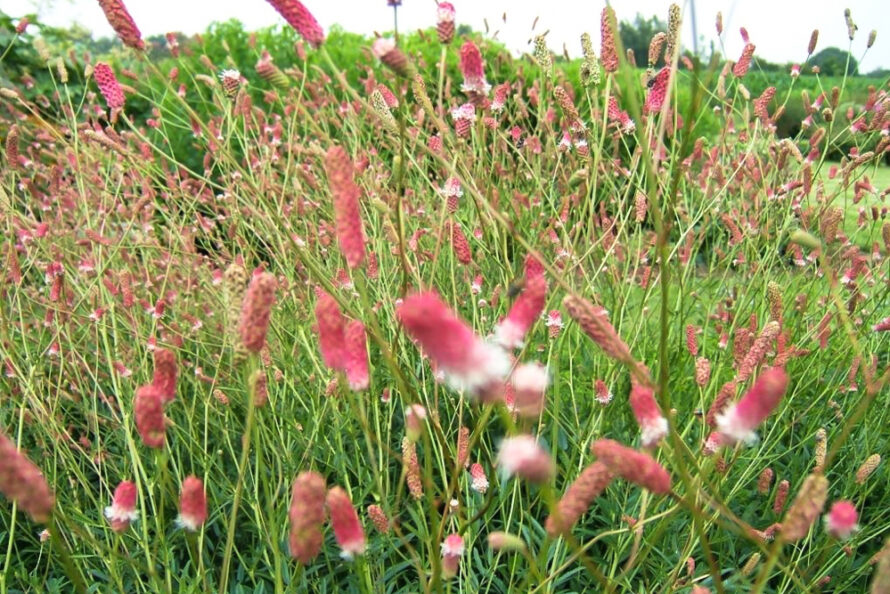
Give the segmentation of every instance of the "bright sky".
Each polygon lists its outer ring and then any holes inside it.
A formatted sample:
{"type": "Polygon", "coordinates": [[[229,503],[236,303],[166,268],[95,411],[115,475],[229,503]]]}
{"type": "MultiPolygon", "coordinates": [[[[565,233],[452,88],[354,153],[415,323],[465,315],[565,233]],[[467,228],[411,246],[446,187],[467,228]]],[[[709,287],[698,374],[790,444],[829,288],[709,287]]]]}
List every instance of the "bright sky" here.
{"type": "MultiPolygon", "coordinates": [[[[817,50],[830,46],[846,49],[849,43],[842,9],[849,7],[860,29],[853,42],[852,55],[858,59],[864,54],[869,30],[878,28],[877,41],[860,62],[862,73],[879,67],[890,68],[890,19],[886,18],[885,0],[848,0],[840,3],[823,0],[698,0],[695,5],[699,36],[704,36],[707,43],[716,38],[714,24],[717,11],[723,12],[725,54],[734,58],[741,54],[743,43],[738,32],[740,26],[746,27],[759,55],[773,62],[804,61],[811,31],[817,27],[820,32],[817,50]]],[[[534,33],[548,32],[548,46],[561,53],[564,43],[572,57],[580,53],[579,34],[589,31],[598,49],[599,15],[606,0],[548,0],[544,2],[507,0],[452,0],[457,12],[457,21],[484,32],[486,19],[491,33],[516,52],[528,50],[533,22],[538,18],[534,33]],[[501,18],[507,12],[506,24],[501,18]]],[[[124,0],[144,35],[161,34],[171,31],[202,32],[211,22],[237,18],[250,30],[284,21],[265,0],[124,0]]],[[[336,23],[350,31],[368,34],[392,29],[393,15],[385,0],[303,0],[324,28],[336,23]]],[[[99,36],[113,35],[96,0],[3,0],[3,11],[14,16],[36,11],[45,22],[55,25],[66,25],[76,21],[99,36]]],[[[400,31],[434,25],[435,0],[405,0],[398,13],[400,31]]],[[[667,20],[668,0],[613,0],[619,20],[632,20],[637,12],[667,20]]],[[[692,47],[691,4],[686,2],[684,9],[684,45],[692,47]]]]}

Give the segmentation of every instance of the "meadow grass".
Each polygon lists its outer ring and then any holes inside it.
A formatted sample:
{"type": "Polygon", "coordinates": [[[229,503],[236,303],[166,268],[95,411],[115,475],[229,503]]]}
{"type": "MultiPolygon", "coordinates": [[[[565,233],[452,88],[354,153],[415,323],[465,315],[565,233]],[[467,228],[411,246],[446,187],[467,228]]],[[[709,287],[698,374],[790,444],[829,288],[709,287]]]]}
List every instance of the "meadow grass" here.
{"type": "MultiPolygon", "coordinates": [[[[125,95],[156,107],[151,121],[134,121],[94,91],[72,96],[53,61],[54,103],[64,119],[48,121],[39,101],[5,88],[0,119],[8,141],[1,188],[6,272],[0,302],[0,358],[4,359],[0,429],[40,468],[55,497],[48,533],[13,501],[0,506],[0,591],[91,591],[376,592],[866,592],[886,592],[890,506],[885,465],[862,469],[888,450],[888,333],[872,330],[889,314],[887,194],[886,88],[856,114],[869,125],[855,137],[862,163],[848,154],[831,180],[819,151],[841,132],[830,121],[842,97],[814,115],[828,141],[776,138],[771,124],[780,100],[759,111],[740,77],[672,54],[665,109],[651,109],[651,93],[628,64],[564,95],[553,89],[571,87],[539,50],[540,74],[530,79],[513,69],[502,112],[482,100],[466,136],[457,135],[449,110],[468,101],[457,78],[403,78],[374,63],[336,63],[324,44],[271,75],[254,67],[262,46],[244,63],[217,64],[182,53],[175,78],[144,57],[133,59],[125,95]],[[541,414],[521,416],[510,402],[515,375],[503,376],[491,402],[441,380],[450,362],[422,355],[453,339],[444,331],[425,345],[398,313],[418,290],[435,291],[483,340],[530,288],[529,256],[543,267],[548,289],[521,347],[509,350],[515,364],[541,362],[550,376],[541,414]],[[293,559],[292,526],[310,507],[291,506],[293,479],[308,470],[343,488],[360,516],[368,549],[351,561],[340,558],[341,539],[325,524],[322,551],[306,564],[293,559]],[[596,460],[589,446],[604,437],[643,451],[670,473],[671,489],[662,495],[616,476],[569,531],[549,534],[545,524],[574,480],[596,460]],[[707,418],[737,399],[770,367],[782,367],[791,381],[752,444],[714,444],[720,433],[707,418]],[[368,386],[351,389],[353,367],[332,369],[320,349],[319,291],[330,293],[345,319],[362,321],[367,337],[368,386]],[[178,367],[175,398],[163,407],[164,447],[148,448],[136,424],[135,391],[157,383],[156,349],[173,351],[178,367]],[[364,262],[350,266],[344,254],[340,169],[331,169],[329,149],[344,147],[359,194],[364,262]],[[498,452],[505,439],[532,434],[556,470],[540,484],[506,473],[498,452]],[[266,271],[278,285],[264,348],[245,349],[245,290],[266,271]],[[634,388],[652,390],[670,432],[646,448],[628,397],[634,388]],[[189,474],[203,480],[208,514],[193,533],[178,526],[180,486],[189,474]],[[602,307],[617,338],[590,337],[562,304],[568,295],[602,307]],[[102,513],[121,480],[135,483],[139,518],[116,532],[102,513]],[[841,499],[856,506],[859,528],[846,542],[827,534],[820,516],[841,499]],[[697,117],[716,108],[723,128],[712,138],[690,134],[697,117]],[[809,475],[828,479],[827,498],[793,500],[809,475]],[[465,547],[451,580],[441,544],[456,533],[465,547]],[[427,416],[406,446],[406,406],[421,405],[427,416]],[[524,543],[511,551],[488,546],[489,535],[507,531],[524,543]],[[377,530],[367,510],[374,504],[390,519],[387,532],[377,530]],[[478,463],[490,486],[483,491],[465,466],[478,463]],[[680,87],[690,97],[682,112],[670,103],[680,87]],[[173,151],[182,135],[190,136],[191,156],[173,151]],[[463,191],[449,200],[442,191],[451,177],[463,191]],[[803,513],[806,537],[788,537],[803,513]],[[262,88],[263,101],[252,100],[247,88],[262,88]],[[861,204],[877,210],[857,222],[861,204]],[[616,338],[630,355],[614,355],[616,338]]],[[[0,464],[4,494],[15,463],[15,456],[0,464]]],[[[455,40],[441,50],[457,54],[466,40],[455,40]]],[[[509,70],[510,56],[484,56],[509,70]]]]}

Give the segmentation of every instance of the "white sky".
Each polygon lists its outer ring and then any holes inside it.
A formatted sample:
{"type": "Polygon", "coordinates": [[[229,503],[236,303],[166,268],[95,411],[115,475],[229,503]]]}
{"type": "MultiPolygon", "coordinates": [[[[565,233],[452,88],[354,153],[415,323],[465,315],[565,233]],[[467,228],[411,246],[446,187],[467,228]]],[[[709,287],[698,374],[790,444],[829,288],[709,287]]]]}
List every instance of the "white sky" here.
{"type": "MultiPolygon", "coordinates": [[[[848,39],[842,10],[848,6],[859,29],[853,44],[853,57],[861,59],[870,29],[878,29],[877,42],[860,62],[862,73],[879,67],[890,68],[890,18],[886,18],[886,0],[846,0],[840,3],[826,0],[697,0],[696,7],[699,34],[709,40],[715,38],[714,22],[717,11],[723,12],[726,55],[733,58],[740,55],[743,44],[737,29],[746,27],[759,55],[772,62],[799,62],[804,60],[811,31],[815,28],[821,30],[817,50],[830,46],[847,49],[848,39]]],[[[580,53],[580,34],[586,31],[590,33],[598,50],[599,14],[606,0],[547,0],[543,2],[527,0],[452,0],[457,12],[457,24],[465,23],[480,31],[484,30],[483,19],[487,19],[491,32],[515,52],[527,50],[534,20],[539,17],[534,33],[548,32],[548,46],[560,53],[564,43],[573,57],[580,53]],[[506,23],[501,19],[504,12],[508,14],[506,23]]],[[[237,18],[250,30],[284,21],[265,0],[124,0],[144,36],[172,31],[194,33],[204,30],[211,22],[237,18]]],[[[383,0],[303,0],[325,30],[335,22],[350,31],[365,33],[392,30],[392,11],[383,0]]],[[[3,0],[3,11],[14,16],[36,11],[47,24],[62,25],[78,22],[99,36],[113,35],[96,0],[3,0]]],[[[404,31],[433,25],[435,20],[435,0],[405,0],[399,10],[399,29],[404,31]]],[[[666,22],[669,0],[613,0],[619,20],[632,20],[637,12],[646,17],[656,14],[666,22]]],[[[684,8],[684,45],[691,46],[691,12],[688,1],[684,8]]]]}

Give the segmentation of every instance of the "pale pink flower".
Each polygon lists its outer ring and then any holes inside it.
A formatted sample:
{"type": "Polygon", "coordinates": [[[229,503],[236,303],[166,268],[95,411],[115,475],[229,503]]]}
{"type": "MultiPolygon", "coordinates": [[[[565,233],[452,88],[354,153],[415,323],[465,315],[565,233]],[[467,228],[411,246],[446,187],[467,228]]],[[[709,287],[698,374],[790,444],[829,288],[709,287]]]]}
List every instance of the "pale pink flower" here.
{"type": "Polygon", "coordinates": [[[465,551],[463,539],[457,534],[451,534],[447,536],[442,544],[442,571],[444,579],[450,579],[457,575],[461,558],[465,551]]]}
{"type": "Polygon", "coordinates": [[[444,372],[449,384],[456,389],[462,389],[485,400],[491,400],[501,392],[511,366],[509,358],[502,349],[479,338],[470,327],[454,314],[435,292],[424,292],[407,296],[397,310],[397,315],[401,323],[420,347],[435,363],[438,369],[444,372]]]}
{"type": "Polygon", "coordinates": [[[528,364],[522,364],[516,367],[511,376],[511,380],[514,390],[514,409],[520,416],[533,417],[539,416],[543,412],[545,401],[544,393],[549,384],[550,380],[547,368],[539,363],[535,362],[528,364]]]}
{"type": "Polygon", "coordinates": [[[758,436],[754,431],[778,405],[787,387],[788,377],[783,369],[778,367],[769,369],[760,374],[752,387],[738,403],[732,405],[716,417],[718,429],[729,444],[742,441],[750,443],[756,442],[758,436]]]}
{"type": "Polygon", "coordinates": [[[418,404],[413,404],[405,407],[405,423],[406,435],[410,441],[415,442],[419,440],[423,433],[425,420],[426,422],[427,413],[425,408],[418,404]]]}
{"type": "Polygon", "coordinates": [[[890,316],[889,316],[879,321],[879,322],[871,327],[873,331],[878,332],[890,331],[890,316]]]}
{"type": "Polygon", "coordinates": [[[345,340],[344,369],[350,388],[355,391],[361,391],[367,389],[370,383],[368,364],[368,356],[366,342],[366,334],[364,325],[359,320],[353,320],[346,327],[344,335],[345,340]]]}
{"type": "Polygon", "coordinates": [[[539,445],[534,437],[530,435],[520,435],[506,438],[502,441],[498,455],[498,465],[503,473],[507,477],[515,475],[530,482],[537,483],[546,482],[554,473],[555,469],[550,455],[539,445]]]}
{"type": "Polygon", "coordinates": [[[858,519],[858,513],[853,503],[847,500],[841,500],[833,503],[833,504],[825,518],[826,529],[830,535],[840,540],[845,540],[860,528],[857,523],[858,519]]]}
{"type": "Polygon", "coordinates": [[[319,337],[319,344],[323,361],[327,367],[336,370],[342,369],[345,365],[346,353],[345,328],[346,324],[338,305],[332,296],[319,289],[315,312],[319,337]]]}

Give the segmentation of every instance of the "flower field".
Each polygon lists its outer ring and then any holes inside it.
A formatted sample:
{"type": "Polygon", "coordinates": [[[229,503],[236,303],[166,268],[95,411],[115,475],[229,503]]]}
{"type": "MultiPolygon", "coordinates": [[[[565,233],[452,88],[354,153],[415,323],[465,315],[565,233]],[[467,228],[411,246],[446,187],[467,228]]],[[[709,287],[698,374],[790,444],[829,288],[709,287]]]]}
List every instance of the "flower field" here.
{"type": "MultiPolygon", "coordinates": [[[[272,0],[283,26],[251,35],[226,24],[194,38],[170,33],[161,44],[145,39],[121,0],[98,0],[121,42],[101,57],[47,43],[36,24],[14,20],[0,55],[28,67],[0,71],[0,204],[4,231],[0,245],[0,592],[715,592],[890,592],[890,495],[887,471],[890,417],[890,99],[888,81],[822,76],[807,64],[818,45],[818,32],[801,41],[799,69],[758,79],[756,39],[714,23],[720,36],[743,35],[741,56],[695,56],[680,45],[681,8],[666,4],[667,29],[652,38],[647,57],[623,51],[612,7],[579,42],[584,58],[570,62],[536,36],[533,55],[514,57],[490,37],[460,31],[460,6],[430,3],[430,29],[364,39],[315,20],[311,1],[272,0]]],[[[849,11],[840,19],[858,56],[882,41],[858,29],[849,11]]]]}

